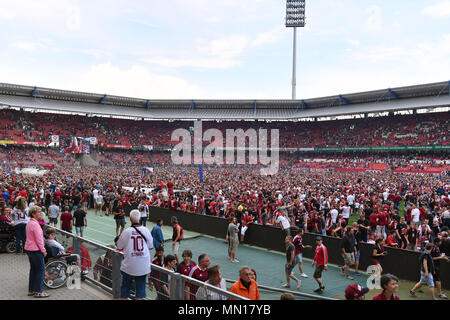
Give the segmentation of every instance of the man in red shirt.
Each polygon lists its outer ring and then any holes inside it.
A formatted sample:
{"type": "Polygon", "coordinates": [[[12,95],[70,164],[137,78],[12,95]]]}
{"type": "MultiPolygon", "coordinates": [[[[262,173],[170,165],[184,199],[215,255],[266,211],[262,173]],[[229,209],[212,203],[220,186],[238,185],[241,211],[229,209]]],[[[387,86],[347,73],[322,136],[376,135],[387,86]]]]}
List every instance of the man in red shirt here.
{"type": "MultiPolygon", "coordinates": [[[[191,270],[189,274],[189,277],[193,278],[200,281],[205,282],[208,280],[208,268],[210,264],[210,259],[208,255],[206,254],[201,254],[198,259],[198,265],[194,266],[191,270]]],[[[195,300],[195,298],[198,288],[199,287],[195,285],[191,285],[190,288],[191,299],[189,300],[195,300]]]]}
{"type": "Polygon", "coordinates": [[[302,261],[302,251],[304,247],[302,243],[302,238],[304,231],[303,229],[299,228],[298,227],[298,232],[296,236],[294,237],[293,242],[293,243],[295,247],[295,255],[296,263],[298,263],[301,278],[302,277],[307,278],[308,276],[303,272],[302,261]]]}
{"type": "Polygon", "coordinates": [[[323,240],[320,236],[316,238],[316,246],[315,255],[314,259],[312,263],[313,268],[315,263],[316,264],[316,268],[313,276],[316,281],[319,285],[318,289],[314,290],[314,292],[319,293],[323,293],[325,287],[323,284],[322,278],[322,274],[323,270],[327,270],[328,258],[327,249],[323,244],[323,240]]]}
{"type": "Polygon", "coordinates": [[[73,223],[73,219],[74,219],[71,213],[67,211],[70,209],[67,206],[66,208],[65,206],[64,211],[61,215],[60,219],[61,227],[62,230],[71,233],[72,231],[73,223]]]}
{"type": "MultiPolygon", "coordinates": [[[[192,259],[192,254],[191,250],[188,249],[183,251],[182,256],[183,260],[177,267],[176,272],[182,274],[188,277],[191,271],[196,265],[191,259],[192,259]]],[[[185,294],[186,300],[190,300],[191,296],[190,293],[191,285],[187,284],[185,287],[185,294]]]]}

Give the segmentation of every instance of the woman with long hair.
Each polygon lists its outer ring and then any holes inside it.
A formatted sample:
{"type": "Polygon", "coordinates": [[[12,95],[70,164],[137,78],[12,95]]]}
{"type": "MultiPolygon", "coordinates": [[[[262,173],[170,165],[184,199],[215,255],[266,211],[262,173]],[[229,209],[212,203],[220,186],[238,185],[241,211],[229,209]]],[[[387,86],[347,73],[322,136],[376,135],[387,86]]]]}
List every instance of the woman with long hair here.
{"type": "Polygon", "coordinates": [[[23,252],[26,241],[26,228],[29,218],[27,212],[27,203],[24,197],[20,196],[16,198],[15,207],[13,211],[14,221],[14,229],[16,236],[16,253],[20,253],[23,252]]]}
{"type": "Polygon", "coordinates": [[[384,239],[380,238],[378,238],[375,242],[375,244],[372,253],[372,258],[371,260],[373,265],[377,266],[380,276],[383,270],[381,266],[381,262],[387,253],[384,249],[384,239]]]}

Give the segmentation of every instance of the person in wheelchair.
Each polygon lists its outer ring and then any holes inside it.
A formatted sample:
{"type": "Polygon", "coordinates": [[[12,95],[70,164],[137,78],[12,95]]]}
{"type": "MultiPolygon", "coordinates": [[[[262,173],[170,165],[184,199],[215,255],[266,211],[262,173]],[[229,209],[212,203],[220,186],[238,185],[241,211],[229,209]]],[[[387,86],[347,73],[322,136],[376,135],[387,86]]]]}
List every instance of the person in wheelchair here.
{"type": "Polygon", "coordinates": [[[13,227],[14,226],[14,222],[11,218],[10,215],[12,211],[12,209],[7,207],[1,207],[1,212],[0,221],[5,225],[13,227]]]}
{"type": "Polygon", "coordinates": [[[60,257],[64,259],[68,264],[71,264],[76,262],[77,266],[81,269],[81,262],[80,255],[76,254],[66,254],[64,248],[59,242],[55,240],[56,236],[56,230],[49,227],[46,231],[47,240],[46,241],[46,245],[50,247],[50,248],[54,248],[58,250],[57,251],[53,250],[50,250],[56,252],[56,256],[48,257],[51,258],[56,258],[60,257]]]}

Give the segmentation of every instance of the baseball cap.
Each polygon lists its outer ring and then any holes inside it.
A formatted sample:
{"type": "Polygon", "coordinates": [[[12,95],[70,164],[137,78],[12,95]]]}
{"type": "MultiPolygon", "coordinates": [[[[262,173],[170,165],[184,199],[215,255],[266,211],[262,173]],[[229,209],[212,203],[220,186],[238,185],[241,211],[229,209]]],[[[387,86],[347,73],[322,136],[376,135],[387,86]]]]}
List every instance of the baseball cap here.
{"type": "Polygon", "coordinates": [[[324,239],[323,238],[319,236],[317,238],[316,236],[316,241],[320,241],[324,239]]]}
{"type": "Polygon", "coordinates": [[[366,294],[370,290],[366,287],[362,287],[359,285],[355,283],[348,286],[345,291],[345,296],[347,300],[353,300],[362,296],[366,294]]]}

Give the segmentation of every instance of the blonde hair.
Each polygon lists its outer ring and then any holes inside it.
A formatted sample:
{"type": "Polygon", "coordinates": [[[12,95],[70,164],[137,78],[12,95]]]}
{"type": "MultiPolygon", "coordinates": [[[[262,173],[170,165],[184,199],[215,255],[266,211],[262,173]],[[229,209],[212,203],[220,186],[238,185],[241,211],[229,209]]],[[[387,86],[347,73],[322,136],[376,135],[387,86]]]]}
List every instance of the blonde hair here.
{"type": "Polygon", "coordinates": [[[37,206],[32,206],[29,210],[29,217],[32,218],[33,218],[33,214],[34,214],[41,211],[42,210],[41,207],[37,206]]]}

